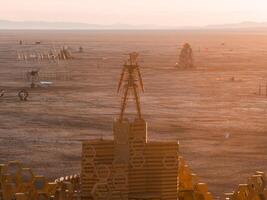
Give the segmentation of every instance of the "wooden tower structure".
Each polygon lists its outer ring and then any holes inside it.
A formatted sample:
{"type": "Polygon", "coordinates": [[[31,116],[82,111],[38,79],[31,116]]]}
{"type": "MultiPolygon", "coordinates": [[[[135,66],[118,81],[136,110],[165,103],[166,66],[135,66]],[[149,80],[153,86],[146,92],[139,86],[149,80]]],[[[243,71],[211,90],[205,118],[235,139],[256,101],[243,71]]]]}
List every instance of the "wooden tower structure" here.
{"type": "Polygon", "coordinates": [[[123,95],[122,99],[120,117],[120,121],[124,120],[123,119],[124,114],[128,98],[131,94],[132,93],[134,97],[136,105],[137,114],[139,119],[142,119],[140,101],[138,93],[138,87],[141,87],[141,89],[144,93],[144,88],[141,74],[137,59],[138,59],[138,52],[134,52],[129,54],[129,58],[125,63],[123,67],[117,91],[119,94],[120,90],[123,90],[123,95]]]}
{"type": "Polygon", "coordinates": [[[119,118],[114,120],[113,125],[113,132],[114,140],[103,140],[105,139],[83,141],[82,152],[81,190],[82,199],[101,199],[105,200],[110,199],[114,200],[125,199],[160,199],[177,200],[178,196],[178,153],[179,145],[177,141],[170,141],[166,142],[158,141],[148,141],[147,136],[147,124],[142,115],[140,103],[139,90],[144,91],[142,78],[137,60],[138,55],[136,52],[129,54],[129,58],[124,65],[122,71],[118,86],[118,92],[123,93],[119,118]],[[132,92],[136,107],[137,115],[134,120],[129,120],[125,115],[127,103],[132,92]]]}
{"type": "Polygon", "coordinates": [[[181,51],[179,56],[179,60],[177,64],[179,64],[176,66],[180,69],[193,69],[194,67],[193,51],[191,47],[188,43],[185,43],[181,51]]]}

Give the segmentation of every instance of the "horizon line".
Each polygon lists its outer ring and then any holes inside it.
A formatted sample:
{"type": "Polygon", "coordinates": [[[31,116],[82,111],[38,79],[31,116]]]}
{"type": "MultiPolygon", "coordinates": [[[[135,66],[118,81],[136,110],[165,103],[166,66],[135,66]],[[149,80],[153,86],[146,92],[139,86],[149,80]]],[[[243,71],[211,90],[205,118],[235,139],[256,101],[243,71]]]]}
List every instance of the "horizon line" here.
{"type": "Polygon", "coordinates": [[[212,24],[204,25],[192,25],[184,26],[166,25],[144,24],[130,24],[124,23],[102,24],[93,24],[81,22],[61,21],[45,21],[41,20],[31,21],[29,20],[19,21],[0,19],[0,26],[0,30],[202,30],[233,29],[246,29],[267,28],[267,22],[244,21],[237,23],[212,24]],[[3,28],[1,28],[2,24],[3,28]],[[58,27],[55,26],[58,25],[58,27]]]}

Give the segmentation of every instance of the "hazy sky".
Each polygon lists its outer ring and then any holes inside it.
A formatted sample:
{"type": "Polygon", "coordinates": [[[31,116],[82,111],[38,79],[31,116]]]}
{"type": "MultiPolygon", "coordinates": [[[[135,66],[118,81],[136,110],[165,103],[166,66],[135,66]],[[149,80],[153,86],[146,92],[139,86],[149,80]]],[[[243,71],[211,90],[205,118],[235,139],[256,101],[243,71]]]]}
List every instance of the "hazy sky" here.
{"type": "Polygon", "coordinates": [[[267,0],[0,0],[0,19],[15,20],[21,21],[26,20],[61,21],[82,22],[98,24],[114,24],[118,23],[135,24],[148,24],[174,26],[218,24],[246,21],[267,21],[267,0]]]}

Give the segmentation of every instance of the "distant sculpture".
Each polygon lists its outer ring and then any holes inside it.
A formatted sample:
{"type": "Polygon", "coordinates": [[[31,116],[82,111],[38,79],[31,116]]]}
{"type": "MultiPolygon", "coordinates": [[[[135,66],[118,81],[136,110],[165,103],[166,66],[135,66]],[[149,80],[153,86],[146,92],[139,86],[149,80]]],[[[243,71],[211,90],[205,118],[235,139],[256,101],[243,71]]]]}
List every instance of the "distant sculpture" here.
{"type": "Polygon", "coordinates": [[[4,89],[0,89],[0,97],[3,97],[5,93],[5,90],[4,89]]]}
{"type": "Polygon", "coordinates": [[[18,96],[21,101],[27,101],[27,99],[29,95],[30,94],[26,91],[28,90],[23,89],[19,91],[18,96]]]}
{"type": "Polygon", "coordinates": [[[31,82],[31,88],[32,88],[36,87],[36,83],[39,79],[39,70],[33,70],[28,72],[27,71],[26,76],[27,80],[31,82]]]}
{"type": "Polygon", "coordinates": [[[193,52],[191,47],[187,42],[183,47],[181,51],[179,56],[179,60],[177,64],[175,65],[180,69],[190,69],[194,68],[193,56],[193,52]]]}
{"type": "Polygon", "coordinates": [[[81,45],[79,48],[79,53],[83,53],[84,51],[83,52],[83,47],[81,45]]]}

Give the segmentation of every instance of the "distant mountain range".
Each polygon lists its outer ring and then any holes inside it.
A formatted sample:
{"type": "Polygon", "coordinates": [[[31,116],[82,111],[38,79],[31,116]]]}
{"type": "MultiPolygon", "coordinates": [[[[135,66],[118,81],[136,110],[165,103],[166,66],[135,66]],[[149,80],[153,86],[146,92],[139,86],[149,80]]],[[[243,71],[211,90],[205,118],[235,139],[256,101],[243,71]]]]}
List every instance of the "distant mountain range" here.
{"type": "Polygon", "coordinates": [[[168,29],[171,27],[158,26],[152,25],[146,24],[148,25],[138,25],[118,24],[107,25],[91,24],[84,23],[68,22],[56,22],[36,21],[16,21],[0,20],[0,30],[7,29],[49,29],[66,30],[70,29],[87,30],[109,30],[116,29],[114,30],[124,29],[129,30],[134,29],[132,30],[143,29],[168,29]]]}
{"type": "Polygon", "coordinates": [[[169,29],[192,30],[201,30],[206,29],[210,30],[223,29],[267,29],[267,22],[257,23],[259,22],[246,22],[231,24],[213,25],[194,27],[195,26],[182,27],[176,26],[178,27],[168,26],[161,26],[146,24],[148,25],[139,25],[117,24],[108,25],[90,24],[85,23],[67,22],[57,22],[35,21],[16,21],[0,20],[0,30],[9,29],[47,29],[66,30],[70,29],[83,30],[132,30],[144,29],[146,30],[161,29],[169,29]]]}
{"type": "Polygon", "coordinates": [[[245,22],[229,24],[213,25],[209,25],[205,27],[208,29],[246,29],[263,28],[267,28],[267,22],[253,22],[247,21],[245,22]]]}

